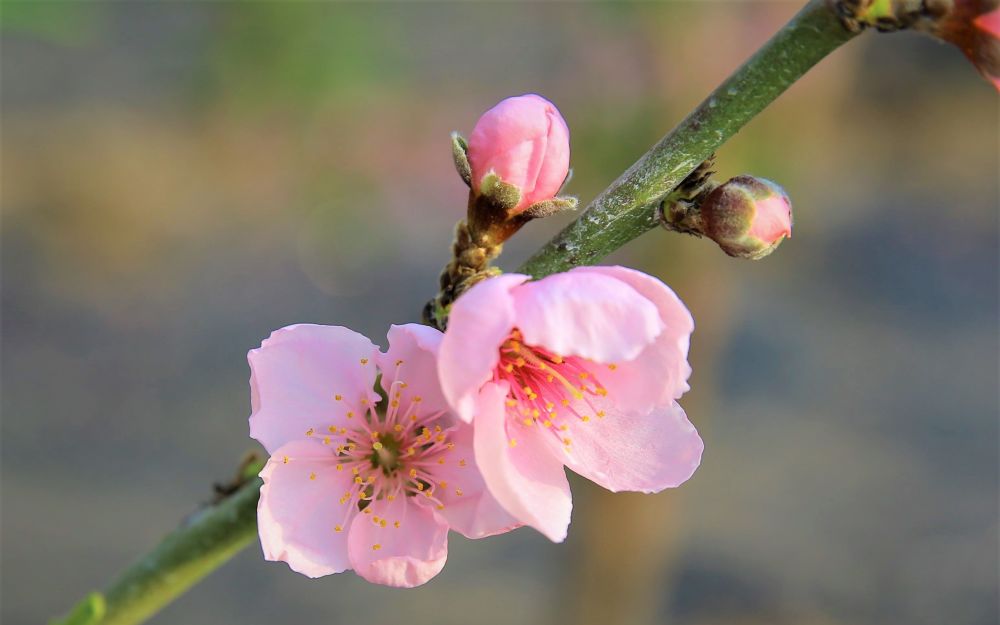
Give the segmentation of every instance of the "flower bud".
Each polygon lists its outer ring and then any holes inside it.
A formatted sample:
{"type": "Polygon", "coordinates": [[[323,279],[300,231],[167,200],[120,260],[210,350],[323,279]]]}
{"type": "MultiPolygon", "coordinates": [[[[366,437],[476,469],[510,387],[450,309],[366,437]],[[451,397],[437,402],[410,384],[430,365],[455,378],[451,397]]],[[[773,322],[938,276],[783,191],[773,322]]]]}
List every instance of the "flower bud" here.
{"type": "Polygon", "coordinates": [[[954,0],[950,10],[927,29],[931,34],[958,47],[975,66],[982,75],[1000,92],[1000,4],[995,0],[954,0]]]}
{"type": "Polygon", "coordinates": [[[511,202],[508,214],[513,215],[536,203],[552,199],[560,189],[568,173],[570,151],[568,127],[556,107],[549,101],[534,93],[505,99],[484,114],[477,122],[468,140],[468,159],[471,170],[471,183],[474,194],[491,193],[496,189],[504,188],[516,192],[516,197],[510,199],[510,193],[505,193],[504,204],[511,202]],[[488,179],[484,189],[484,177],[488,179]]]}
{"type": "Polygon", "coordinates": [[[742,175],[733,178],[711,191],[700,204],[701,227],[704,235],[712,239],[730,256],[757,260],[769,255],[785,237],[791,237],[792,221],[791,203],[787,195],[779,185],[768,180],[747,175],[742,175]]]}

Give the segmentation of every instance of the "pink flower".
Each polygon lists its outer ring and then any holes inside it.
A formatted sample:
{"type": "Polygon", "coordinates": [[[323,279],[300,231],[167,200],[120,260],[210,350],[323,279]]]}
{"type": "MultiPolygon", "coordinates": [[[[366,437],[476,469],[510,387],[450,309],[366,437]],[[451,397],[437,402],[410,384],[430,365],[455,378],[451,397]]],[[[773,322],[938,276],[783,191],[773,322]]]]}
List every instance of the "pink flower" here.
{"type": "Polygon", "coordinates": [[[491,173],[520,190],[520,200],[510,213],[515,214],[535,203],[550,199],[559,191],[568,173],[570,152],[568,127],[556,107],[549,101],[534,93],[505,99],[484,114],[475,125],[468,142],[468,158],[471,169],[471,184],[475,193],[479,193],[484,177],[491,173]]]}
{"type": "Polygon", "coordinates": [[[704,444],[676,401],[686,390],[690,369],[686,357],[693,322],[689,312],[669,288],[650,276],[623,267],[584,267],[529,283],[526,275],[507,274],[481,282],[460,297],[452,307],[438,362],[443,393],[462,419],[474,422],[476,458],[491,493],[512,515],[556,541],[565,539],[571,511],[571,497],[563,465],[613,491],[655,492],[684,483],[698,466],[704,444]]]}
{"type": "Polygon", "coordinates": [[[441,571],[447,556],[447,535],[449,527],[473,539],[506,531],[518,525],[485,490],[472,450],[472,428],[454,418],[442,396],[436,374],[436,356],[442,333],[420,325],[391,326],[388,352],[382,353],[365,337],[341,326],[293,325],[276,331],[248,356],[251,367],[252,413],[250,417],[250,433],[272,454],[261,475],[264,481],[258,507],[259,534],[266,560],[284,560],[294,570],[313,578],[352,569],[370,582],[410,588],[424,583],[441,571]],[[386,400],[375,389],[378,373],[386,400]]]}
{"type": "Polygon", "coordinates": [[[792,235],[792,208],[788,196],[778,184],[768,180],[747,175],[741,175],[733,178],[714,189],[700,204],[703,233],[713,240],[729,255],[742,258],[759,259],[769,254],[786,238],[792,235]]]}

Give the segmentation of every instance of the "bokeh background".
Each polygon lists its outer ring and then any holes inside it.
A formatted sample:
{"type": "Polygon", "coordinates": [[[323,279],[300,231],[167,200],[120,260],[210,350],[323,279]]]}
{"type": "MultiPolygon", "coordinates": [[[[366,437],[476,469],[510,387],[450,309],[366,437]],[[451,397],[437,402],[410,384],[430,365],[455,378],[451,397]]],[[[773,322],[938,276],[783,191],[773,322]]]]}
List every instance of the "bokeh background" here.
{"type": "MultiPolygon", "coordinates": [[[[466,196],[450,162],[448,132],[469,131],[479,114],[504,96],[537,90],[558,104],[572,129],[574,178],[570,190],[586,202],[613,180],[799,8],[797,2],[706,2],[531,4],[256,2],[5,2],[2,8],[2,619],[11,625],[43,622],[104,584],[211,494],[211,482],[227,479],[249,448],[246,352],[277,327],[298,322],[344,324],[383,342],[388,323],[414,321],[431,293],[466,196]]],[[[647,234],[610,259],[657,275],[675,288],[695,314],[692,391],[682,401],[707,442],[703,466],[684,488],[654,496],[608,495],[577,479],[571,538],[556,546],[529,530],[473,543],[453,534],[449,565],[430,585],[407,592],[372,586],[349,574],[311,581],[262,558],[256,543],[155,618],[153,623],[557,623],[990,625],[997,623],[998,447],[998,97],[955,49],[915,35],[867,35],[828,58],[718,153],[721,175],[750,172],[782,182],[796,203],[796,236],[763,262],[731,261],[708,242],[659,231],[647,234]]],[[[512,269],[567,221],[556,218],[527,227],[508,247],[501,264],[512,269]]]]}

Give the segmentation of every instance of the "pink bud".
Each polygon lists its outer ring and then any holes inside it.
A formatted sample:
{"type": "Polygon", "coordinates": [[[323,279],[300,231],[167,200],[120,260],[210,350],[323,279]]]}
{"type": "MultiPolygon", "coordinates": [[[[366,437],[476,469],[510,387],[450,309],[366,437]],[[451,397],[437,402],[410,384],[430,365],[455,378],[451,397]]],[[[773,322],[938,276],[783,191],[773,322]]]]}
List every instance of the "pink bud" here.
{"type": "Polygon", "coordinates": [[[484,176],[493,173],[503,182],[516,187],[520,192],[520,199],[510,213],[515,214],[535,203],[553,198],[561,187],[568,173],[570,151],[568,127],[556,107],[549,101],[534,93],[505,99],[484,114],[475,125],[468,142],[468,159],[470,164],[473,191],[479,194],[484,176]]]}
{"type": "Polygon", "coordinates": [[[931,32],[959,48],[976,67],[982,75],[1000,91],[1000,8],[995,0],[955,0],[950,12],[940,18],[931,32]]]}
{"type": "Polygon", "coordinates": [[[780,186],[768,180],[747,175],[742,175],[731,179],[713,190],[700,205],[704,234],[716,242],[728,255],[742,258],[759,259],[771,253],[783,239],[791,236],[792,224],[792,209],[788,196],[780,186]]]}

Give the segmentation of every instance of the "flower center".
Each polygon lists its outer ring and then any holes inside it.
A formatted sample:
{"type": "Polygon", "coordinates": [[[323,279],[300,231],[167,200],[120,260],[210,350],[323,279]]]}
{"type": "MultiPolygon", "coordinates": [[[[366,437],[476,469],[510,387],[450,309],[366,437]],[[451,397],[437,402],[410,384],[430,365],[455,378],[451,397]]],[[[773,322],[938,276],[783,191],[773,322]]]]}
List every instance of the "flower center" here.
{"type": "MultiPolygon", "coordinates": [[[[539,425],[551,431],[568,450],[572,442],[568,433],[571,426],[605,416],[604,411],[595,406],[595,399],[607,396],[608,392],[601,384],[597,374],[599,367],[606,366],[611,372],[617,368],[615,364],[602,365],[577,357],[564,357],[537,346],[526,345],[519,330],[515,329],[500,348],[500,362],[494,374],[494,381],[507,381],[510,389],[506,403],[508,416],[511,422],[527,427],[539,425]]],[[[516,445],[516,438],[510,438],[511,447],[516,445]]]]}

